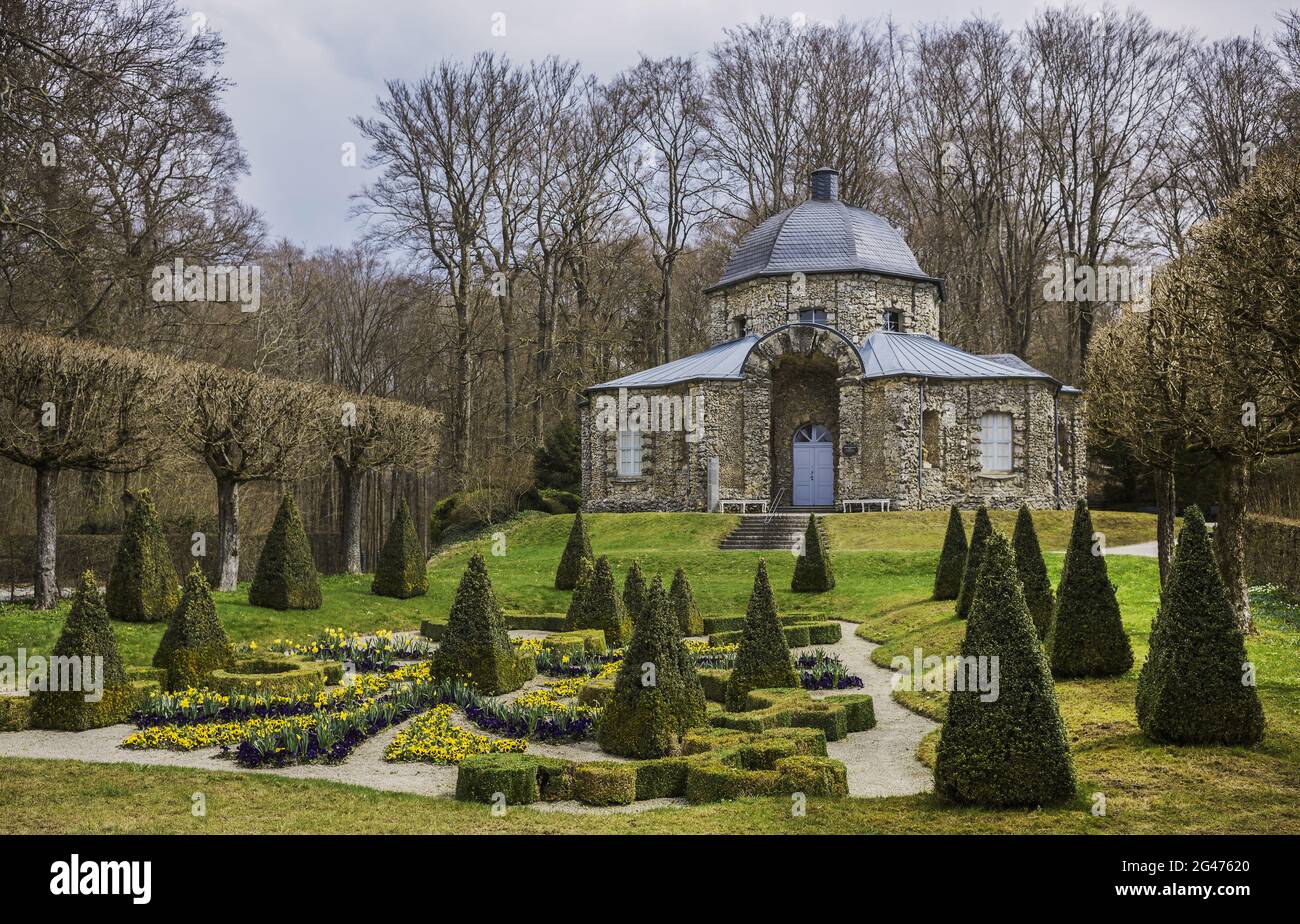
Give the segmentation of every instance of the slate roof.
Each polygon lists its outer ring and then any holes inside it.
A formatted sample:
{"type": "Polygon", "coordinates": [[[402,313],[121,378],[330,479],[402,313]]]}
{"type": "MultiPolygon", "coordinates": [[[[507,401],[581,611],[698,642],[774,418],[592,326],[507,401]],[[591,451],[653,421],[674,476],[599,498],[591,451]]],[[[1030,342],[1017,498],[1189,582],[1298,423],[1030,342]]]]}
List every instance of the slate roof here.
{"type": "Polygon", "coordinates": [[[743,380],[743,364],[751,348],[761,339],[758,335],[752,334],[745,337],[718,345],[699,353],[677,359],[653,368],[630,374],[602,384],[593,386],[589,390],[595,390],[611,388],[639,388],[665,386],[690,381],[715,380],[743,380]]]}

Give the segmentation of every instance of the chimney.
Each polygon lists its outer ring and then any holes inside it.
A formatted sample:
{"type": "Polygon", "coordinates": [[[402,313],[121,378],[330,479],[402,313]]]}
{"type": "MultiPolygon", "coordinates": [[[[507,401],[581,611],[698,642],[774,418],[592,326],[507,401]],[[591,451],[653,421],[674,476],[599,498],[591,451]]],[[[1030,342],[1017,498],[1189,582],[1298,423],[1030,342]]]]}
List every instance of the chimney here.
{"type": "Polygon", "coordinates": [[[812,171],[810,178],[810,191],[812,199],[820,201],[834,201],[838,199],[838,170],[831,168],[819,168],[812,171]]]}

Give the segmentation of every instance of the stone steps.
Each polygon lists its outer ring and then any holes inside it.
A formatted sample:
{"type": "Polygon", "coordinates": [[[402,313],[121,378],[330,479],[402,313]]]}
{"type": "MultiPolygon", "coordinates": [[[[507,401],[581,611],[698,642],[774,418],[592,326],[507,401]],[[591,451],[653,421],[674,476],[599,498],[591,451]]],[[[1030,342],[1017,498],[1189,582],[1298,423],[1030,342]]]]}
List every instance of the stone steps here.
{"type": "Polygon", "coordinates": [[[723,550],[790,550],[803,534],[807,526],[807,513],[778,513],[769,520],[768,515],[744,515],[735,529],[722,540],[719,547],[723,550]]]}

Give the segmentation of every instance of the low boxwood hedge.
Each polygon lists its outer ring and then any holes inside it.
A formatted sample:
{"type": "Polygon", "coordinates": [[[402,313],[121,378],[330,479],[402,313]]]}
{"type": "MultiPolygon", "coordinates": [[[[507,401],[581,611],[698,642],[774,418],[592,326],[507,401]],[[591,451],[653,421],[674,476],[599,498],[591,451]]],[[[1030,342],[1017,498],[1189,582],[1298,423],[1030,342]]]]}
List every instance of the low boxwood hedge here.
{"type": "Polygon", "coordinates": [[[689,762],[686,757],[674,756],[635,762],[636,784],[636,800],[680,797],[685,791],[689,762]]]}
{"type": "Polygon", "coordinates": [[[845,765],[841,761],[815,756],[793,755],[776,760],[775,766],[781,792],[798,793],[814,797],[843,797],[848,795],[847,772],[845,765]]]}
{"type": "Polygon", "coordinates": [[[225,695],[237,693],[250,694],[267,692],[273,695],[293,696],[320,692],[326,685],[326,662],[315,662],[303,659],[277,658],[244,658],[237,660],[232,668],[215,670],[209,675],[207,686],[225,695]]]}
{"type": "Polygon", "coordinates": [[[613,677],[592,678],[580,688],[578,695],[578,704],[582,705],[603,708],[612,700],[614,694],[615,682],[613,677]]]}
{"type": "MultiPolygon", "coordinates": [[[[795,622],[791,623],[783,619],[782,629],[788,647],[792,648],[835,644],[842,640],[842,629],[840,623],[833,621],[795,622]]],[[[738,644],[743,636],[743,630],[729,630],[711,633],[709,637],[709,645],[716,646],[738,644]]]]}
{"type": "Polygon", "coordinates": [[[468,756],[459,765],[456,788],[456,799],[492,804],[496,793],[503,794],[506,806],[531,804],[539,800],[539,764],[537,759],[525,754],[505,753],[501,754],[481,754],[468,756]]]}
{"type": "Polygon", "coordinates": [[[31,696],[15,695],[0,695],[0,732],[19,731],[26,730],[29,726],[31,696]]]}
{"type": "Polygon", "coordinates": [[[874,726],[875,720],[871,697],[866,694],[843,694],[814,700],[803,689],[780,688],[755,690],[748,692],[744,711],[711,714],[709,720],[713,726],[757,733],[768,729],[787,727],[804,727],[820,729],[828,741],[840,740],[851,732],[864,731],[874,726]]]}
{"type": "Polygon", "coordinates": [[[637,799],[637,768],[629,763],[601,762],[581,762],[574,765],[572,790],[574,797],[581,803],[594,806],[629,805],[637,799]]]}
{"type": "Polygon", "coordinates": [[[542,647],[558,654],[577,658],[587,653],[601,655],[608,650],[604,631],[600,629],[577,629],[565,632],[550,634],[542,640],[542,647]]]}

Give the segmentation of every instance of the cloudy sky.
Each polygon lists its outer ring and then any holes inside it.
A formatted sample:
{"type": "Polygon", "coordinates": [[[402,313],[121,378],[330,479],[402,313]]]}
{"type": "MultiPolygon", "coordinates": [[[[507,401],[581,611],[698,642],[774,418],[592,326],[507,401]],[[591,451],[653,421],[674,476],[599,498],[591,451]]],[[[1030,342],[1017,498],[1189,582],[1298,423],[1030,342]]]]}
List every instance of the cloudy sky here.
{"type": "MultiPolygon", "coordinates": [[[[550,54],[578,60],[603,79],[634,63],[639,55],[704,55],[727,27],[765,15],[788,16],[801,11],[808,20],[873,19],[892,13],[887,3],[794,1],[786,4],[698,0],[480,0],[192,0],[195,14],[224,36],[227,46],[225,75],[236,83],[228,95],[228,108],[252,166],[240,194],[263,212],[273,233],[312,247],[350,242],[361,229],[347,218],[348,197],[365,183],[365,169],[341,165],[341,145],[359,140],[348,119],[370,112],[386,78],[415,79],[443,57],[466,58],[481,50],[499,50],[522,62],[550,54]],[[494,17],[504,14],[504,35],[493,34],[494,17]]],[[[1286,3],[1250,0],[1144,0],[1141,6],[1159,26],[1191,29],[1210,38],[1259,30],[1272,34],[1276,11],[1286,3]]],[[[974,12],[997,17],[1009,25],[1020,25],[1040,3],[1029,0],[911,0],[891,10],[899,24],[960,19],[974,12]]]]}

